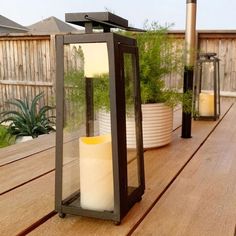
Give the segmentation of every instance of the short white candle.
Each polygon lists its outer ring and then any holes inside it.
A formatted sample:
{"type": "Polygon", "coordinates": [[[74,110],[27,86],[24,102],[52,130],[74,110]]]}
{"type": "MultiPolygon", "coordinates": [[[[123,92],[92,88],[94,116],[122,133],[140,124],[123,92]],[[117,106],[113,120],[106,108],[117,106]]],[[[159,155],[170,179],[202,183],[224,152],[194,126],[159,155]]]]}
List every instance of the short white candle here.
{"type": "Polygon", "coordinates": [[[101,211],[114,211],[114,192],[113,181],[112,160],[111,139],[111,135],[100,135],[102,136],[90,137],[81,137],[79,141],[80,159],[80,177],[81,207],[85,209],[101,211]]]}
{"type": "Polygon", "coordinates": [[[199,115],[202,116],[214,116],[214,95],[211,93],[205,93],[203,92],[199,94],[199,115]]]}

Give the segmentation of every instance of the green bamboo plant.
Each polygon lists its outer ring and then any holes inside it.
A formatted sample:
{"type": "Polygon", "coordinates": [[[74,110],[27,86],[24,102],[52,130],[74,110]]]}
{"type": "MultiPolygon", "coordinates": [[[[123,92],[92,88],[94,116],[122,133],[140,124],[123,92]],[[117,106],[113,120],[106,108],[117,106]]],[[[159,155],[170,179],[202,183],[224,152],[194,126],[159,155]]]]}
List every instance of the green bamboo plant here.
{"type": "Polygon", "coordinates": [[[125,34],[136,39],[139,50],[140,79],[141,91],[141,99],[143,104],[154,103],[164,103],[170,107],[174,107],[179,104],[183,104],[183,108],[186,112],[190,112],[192,109],[191,98],[192,94],[190,92],[186,94],[179,93],[177,89],[166,88],[164,77],[171,73],[176,73],[183,74],[182,70],[184,66],[183,56],[183,52],[180,45],[179,49],[173,47],[174,44],[177,43],[176,40],[168,35],[168,27],[162,27],[156,22],[149,23],[148,20],[143,27],[147,31],[143,33],[134,33],[126,32],[125,34]]]}
{"type": "Polygon", "coordinates": [[[18,99],[14,99],[7,101],[7,104],[11,105],[15,107],[15,109],[8,111],[4,111],[0,113],[1,117],[0,123],[7,122],[11,123],[7,127],[9,134],[13,135],[17,137],[22,136],[31,136],[35,138],[42,134],[47,134],[51,131],[54,131],[53,125],[56,123],[52,120],[56,117],[52,116],[47,116],[47,112],[55,108],[47,105],[40,107],[42,108],[37,109],[39,100],[44,96],[43,91],[34,97],[31,103],[28,99],[22,100],[18,99]]]}

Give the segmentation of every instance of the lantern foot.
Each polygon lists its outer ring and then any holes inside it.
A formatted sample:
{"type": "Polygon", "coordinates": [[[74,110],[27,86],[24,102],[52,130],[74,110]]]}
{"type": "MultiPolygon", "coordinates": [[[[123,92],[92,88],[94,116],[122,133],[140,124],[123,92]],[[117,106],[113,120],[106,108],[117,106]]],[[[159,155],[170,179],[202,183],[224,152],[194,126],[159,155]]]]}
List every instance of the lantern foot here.
{"type": "Polygon", "coordinates": [[[140,202],[142,199],[142,197],[139,197],[137,200],[137,202],[140,202]]]}
{"type": "Polygon", "coordinates": [[[118,226],[119,225],[121,224],[121,221],[114,221],[114,225],[118,226]]]}
{"type": "Polygon", "coordinates": [[[65,218],[66,214],[61,212],[59,214],[60,219],[61,218],[65,218]]]}

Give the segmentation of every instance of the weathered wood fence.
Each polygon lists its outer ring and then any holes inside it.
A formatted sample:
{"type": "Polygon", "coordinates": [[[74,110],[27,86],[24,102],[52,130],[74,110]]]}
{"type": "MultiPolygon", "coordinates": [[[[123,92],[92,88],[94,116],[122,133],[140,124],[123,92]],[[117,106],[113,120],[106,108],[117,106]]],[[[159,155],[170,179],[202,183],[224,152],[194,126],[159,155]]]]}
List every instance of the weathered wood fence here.
{"type": "MultiPolygon", "coordinates": [[[[17,98],[22,99],[28,96],[30,100],[39,92],[44,91],[45,95],[45,104],[53,104],[55,101],[55,84],[56,80],[55,71],[55,35],[41,35],[37,36],[31,35],[24,35],[18,36],[14,35],[0,36],[0,110],[5,109],[5,101],[11,98],[17,98]]],[[[221,91],[236,92],[236,31],[199,31],[197,34],[197,50],[200,52],[216,52],[221,61],[220,62],[220,69],[221,91]]],[[[172,88],[181,88],[183,77],[181,71],[179,74],[173,73],[165,77],[166,85],[172,88]]],[[[184,38],[184,32],[175,32],[173,31],[168,33],[177,39],[178,44],[183,46],[184,38]]],[[[65,60],[68,64],[72,63],[69,57],[74,56],[66,51],[65,56],[70,55],[65,60]]]]}
{"type": "MultiPolygon", "coordinates": [[[[196,49],[197,52],[215,52],[220,60],[220,82],[222,94],[230,94],[234,96],[236,95],[236,31],[198,31],[196,36],[197,40],[197,44],[196,49]]],[[[181,88],[183,83],[183,72],[179,74],[171,74],[165,77],[167,87],[177,88],[181,88]]],[[[168,33],[181,43],[177,44],[183,46],[184,42],[184,31],[171,31],[168,33]]],[[[205,81],[205,84],[209,84],[209,81],[205,81]]]]}
{"type": "Polygon", "coordinates": [[[5,101],[12,98],[22,99],[27,97],[30,99],[40,92],[44,91],[45,99],[44,103],[53,103],[55,92],[55,43],[54,36],[5,36],[0,38],[0,107],[5,109],[5,101]]]}
{"type": "MultiPolygon", "coordinates": [[[[10,99],[14,98],[21,99],[27,98],[30,100],[37,94],[44,91],[44,100],[40,101],[43,104],[55,105],[55,85],[56,81],[55,68],[55,35],[28,36],[22,36],[8,36],[0,37],[0,110],[7,109],[9,108],[5,102],[10,99]]],[[[65,71],[69,71],[71,69],[81,69],[82,65],[82,61],[76,56],[76,52],[73,47],[65,46],[65,51],[64,56],[65,60],[65,71]]]]}

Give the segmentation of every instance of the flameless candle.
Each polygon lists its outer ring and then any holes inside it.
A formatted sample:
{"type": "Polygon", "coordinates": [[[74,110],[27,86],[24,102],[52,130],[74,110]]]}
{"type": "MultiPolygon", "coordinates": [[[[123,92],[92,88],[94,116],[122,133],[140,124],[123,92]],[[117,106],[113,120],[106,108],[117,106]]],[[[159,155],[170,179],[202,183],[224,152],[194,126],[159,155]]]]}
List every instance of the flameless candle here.
{"type": "Polygon", "coordinates": [[[97,75],[108,73],[109,71],[108,57],[107,44],[105,43],[87,43],[83,44],[80,44],[81,47],[83,52],[84,58],[84,73],[85,77],[92,78],[97,75]]]}
{"type": "Polygon", "coordinates": [[[199,94],[199,115],[202,116],[213,116],[214,114],[214,95],[209,93],[203,93],[203,92],[199,94]]]}
{"type": "Polygon", "coordinates": [[[110,211],[114,210],[114,194],[113,179],[112,162],[111,139],[111,134],[107,135],[104,135],[92,137],[81,137],[79,142],[80,158],[80,177],[81,207],[85,209],[101,211],[110,211]]]}

